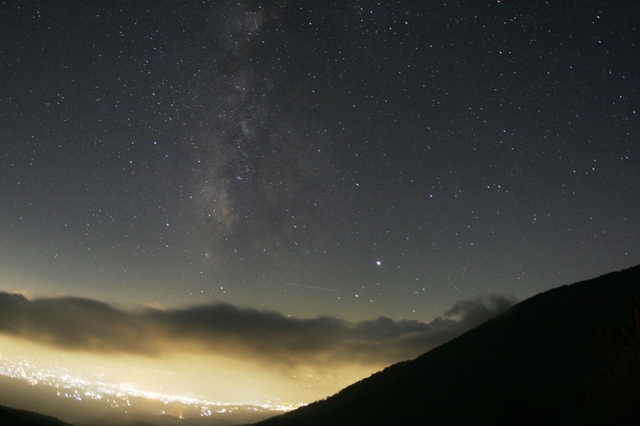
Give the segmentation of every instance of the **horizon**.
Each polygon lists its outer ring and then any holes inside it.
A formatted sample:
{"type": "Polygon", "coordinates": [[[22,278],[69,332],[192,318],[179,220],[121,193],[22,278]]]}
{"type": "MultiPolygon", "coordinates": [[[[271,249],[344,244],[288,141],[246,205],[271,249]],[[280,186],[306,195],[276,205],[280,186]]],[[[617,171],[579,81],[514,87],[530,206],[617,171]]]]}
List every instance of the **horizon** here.
{"type": "MultiPolygon", "coordinates": [[[[0,307],[5,314],[0,324],[0,356],[5,364],[19,358],[35,368],[35,376],[49,370],[59,383],[62,371],[74,372],[81,382],[96,385],[100,376],[111,386],[117,386],[126,381],[148,393],[156,389],[174,389],[166,395],[197,395],[200,403],[251,405],[272,409],[279,404],[291,408],[323,398],[393,363],[413,358],[469,330],[512,306],[516,300],[496,295],[486,295],[473,300],[460,301],[429,323],[414,321],[395,321],[384,317],[353,323],[336,317],[294,318],[271,311],[263,311],[222,304],[205,304],[179,309],[163,309],[144,307],[134,310],[122,310],[95,300],[67,297],[27,298],[22,295],[0,292],[0,307]],[[200,383],[203,374],[209,379],[200,383]],[[83,323],[81,328],[73,325],[83,323]]],[[[15,367],[2,375],[17,377],[15,367]]]]}
{"type": "MultiPolygon", "coordinates": [[[[300,393],[282,398],[273,388],[279,379],[272,377],[263,383],[272,393],[247,397],[247,389],[258,382],[249,378],[261,370],[250,371],[255,361],[227,355],[221,356],[192,352],[188,349],[172,351],[168,354],[135,354],[135,349],[129,347],[130,353],[98,349],[95,340],[90,346],[74,345],[71,349],[57,341],[65,338],[54,329],[47,330],[41,326],[48,321],[59,322],[61,318],[23,315],[17,314],[15,307],[7,303],[6,297],[18,297],[29,303],[80,304],[100,309],[111,308],[96,301],[72,298],[27,299],[21,295],[0,293],[0,305],[8,314],[0,324],[0,391],[5,404],[9,391],[13,394],[9,399],[11,407],[49,415],[74,424],[93,424],[109,418],[111,422],[123,422],[143,419],[154,424],[169,415],[186,424],[253,423],[329,398],[355,383],[381,373],[392,365],[404,365],[440,346],[453,343],[461,336],[505,312],[521,302],[492,295],[474,300],[460,301],[442,316],[423,326],[423,337],[416,339],[415,329],[411,331],[416,356],[409,358],[399,356],[397,361],[363,363],[357,373],[351,370],[352,377],[313,373],[313,367],[306,366],[308,375],[297,368],[277,369],[281,380],[297,383],[298,390],[303,386],[309,388],[309,395],[316,395],[302,402],[300,393]],[[8,318],[19,318],[30,335],[22,335],[15,328],[7,334],[8,318]],[[226,379],[222,389],[216,389],[220,376],[216,376],[215,358],[225,364],[226,379]],[[207,374],[209,386],[204,387],[195,386],[187,377],[207,374]],[[234,363],[238,371],[228,367],[234,363]],[[237,395],[235,400],[230,400],[230,395],[237,395]]],[[[403,338],[386,340],[380,348],[398,355],[403,338]]],[[[112,339],[111,333],[88,326],[96,341],[112,339]]],[[[341,366],[331,365],[328,370],[344,372],[355,365],[353,359],[345,358],[341,366]]],[[[593,281],[638,269],[638,265],[586,280],[593,281]]],[[[245,314],[272,316],[274,312],[244,310],[245,314]]],[[[352,330],[373,325],[375,320],[351,325],[352,330]]],[[[545,300],[544,293],[558,290],[567,297],[563,285],[536,295],[545,300]]],[[[144,311],[120,311],[121,315],[144,316],[144,311]]],[[[393,321],[387,318],[380,318],[387,333],[393,321]]],[[[626,332],[623,325],[623,334],[632,340],[634,331],[626,332]]],[[[108,323],[102,321],[99,328],[110,327],[108,323]]],[[[594,328],[592,339],[599,335],[594,328]]],[[[571,283],[578,286],[586,281],[571,283]]],[[[221,306],[209,305],[210,310],[221,306]]],[[[204,306],[191,308],[200,311],[204,306]]],[[[305,322],[310,319],[292,319],[305,322]]],[[[29,311],[22,306],[23,314],[29,311]]]]}

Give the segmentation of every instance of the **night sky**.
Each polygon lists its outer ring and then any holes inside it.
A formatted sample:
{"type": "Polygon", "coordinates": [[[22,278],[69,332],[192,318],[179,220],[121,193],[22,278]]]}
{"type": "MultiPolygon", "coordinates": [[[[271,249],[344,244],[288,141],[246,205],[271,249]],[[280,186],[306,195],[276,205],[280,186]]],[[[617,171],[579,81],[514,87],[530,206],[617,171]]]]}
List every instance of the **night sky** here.
{"type": "Polygon", "coordinates": [[[125,315],[142,306],[151,306],[158,315],[197,305],[288,318],[331,318],[351,324],[384,316],[396,324],[427,324],[463,300],[522,300],[542,291],[640,263],[640,8],[635,1],[382,1],[239,1],[3,1],[0,9],[0,290],[50,302],[70,296],[96,302],[125,315]]]}

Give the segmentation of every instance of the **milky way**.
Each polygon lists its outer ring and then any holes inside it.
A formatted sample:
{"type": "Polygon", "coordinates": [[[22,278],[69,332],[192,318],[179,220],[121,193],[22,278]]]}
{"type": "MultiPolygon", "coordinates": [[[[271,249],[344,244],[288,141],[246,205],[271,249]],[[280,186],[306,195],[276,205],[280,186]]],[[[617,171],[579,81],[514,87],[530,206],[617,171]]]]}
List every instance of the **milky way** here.
{"type": "Polygon", "coordinates": [[[636,264],[640,255],[638,148],[637,5],[633,2],[575,4],[436,2],[243,2],[10,4],[2,17],[1,157],[0,258],[4,290],[39,295],[74,295],[128,305],[151,304],[170,306],[218,302],[303,316],[334,314],[356,321],[381,316],[430,322],[456,302],[491,292],[524,298],[549,288],[636,264]]]}

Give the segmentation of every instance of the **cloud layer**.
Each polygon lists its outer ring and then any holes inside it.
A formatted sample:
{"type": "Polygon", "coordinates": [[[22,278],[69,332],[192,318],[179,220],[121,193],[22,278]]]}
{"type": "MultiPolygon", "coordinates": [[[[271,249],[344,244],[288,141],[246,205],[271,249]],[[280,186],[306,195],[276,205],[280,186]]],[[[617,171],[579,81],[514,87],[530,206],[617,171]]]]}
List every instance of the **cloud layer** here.
{"type": "Polygon", "coordinates": [[[512,306],[514,300],[496,295],[457,302],[445,315],[427,323],[410,320],[395,321],[385,317],[354,323],[334,317],[326,316],[310,319],[291,318],[276,312],[242,308],[222,303],[167,310],[147,308],[136,311],[124,311],[95,300],[70,297],[44,298],[31,300],[22,295],[0,292],[0,333],[68,350],[85,351],[102,354],[128,354],[158,357],[187,353],[215,355],[250,361],[279,368],[294,369],[301,366],[312,367],[346,364],[387,364],[415,357],[451,339],[512,306]]]}

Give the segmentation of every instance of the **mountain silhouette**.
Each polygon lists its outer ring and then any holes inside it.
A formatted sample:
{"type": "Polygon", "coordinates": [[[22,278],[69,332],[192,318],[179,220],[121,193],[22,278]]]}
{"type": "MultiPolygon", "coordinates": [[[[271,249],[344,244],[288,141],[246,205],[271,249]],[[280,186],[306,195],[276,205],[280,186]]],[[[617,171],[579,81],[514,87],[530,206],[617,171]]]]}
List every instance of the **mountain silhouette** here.
{"type": "Polygon", "coordinates": [[[72,426],[69,424],[52,417],[28,411],[21,410],[0,406],[0,424],[4,426],[72,426]]]}
{"type": "Polygon", "coordinates": [[[640,265],[623,271],[611,273],[594,279],[556,288],[522,301],[504,313],[411,361],[398,363],[344,389],[333,396],[285,414],[259,422],[259,426],[378,425],[550,425],[586,424],[640,425],[640,346],[640,265]]]}

